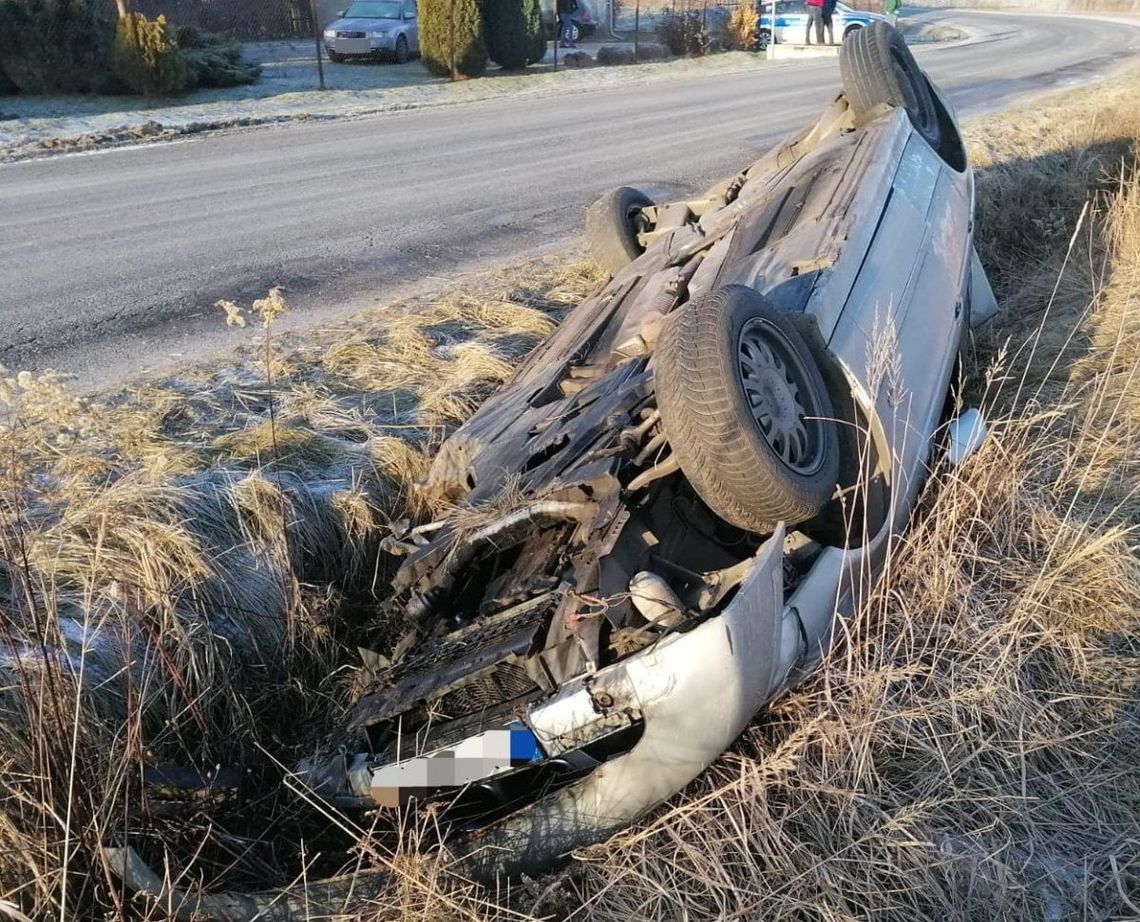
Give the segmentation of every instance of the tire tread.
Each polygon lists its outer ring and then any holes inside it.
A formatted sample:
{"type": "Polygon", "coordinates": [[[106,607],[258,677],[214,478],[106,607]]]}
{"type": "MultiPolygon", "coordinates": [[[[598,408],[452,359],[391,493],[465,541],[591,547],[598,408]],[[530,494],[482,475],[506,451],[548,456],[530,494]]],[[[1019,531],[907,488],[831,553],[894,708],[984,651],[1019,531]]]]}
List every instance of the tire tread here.
{"type": "Polygon", "coordinates": [[[796,332],[754,291],[735,285],[679,307],[663,325],[654,363],[658,404],[669,441],[688,480],[713,511],[736,526],[759,533],[771,532],[781,520],[795,525],[816,515],[832,494],[838,471],[837,442],[833,423],[825,425],[825,464],[813,478],[800,477],[787,470],[766,445],[760,450],[762,439],[751,417],[742,421],[731,391],[739,385],[730,371],[737,350],[730,313],[743,309],[759,309],[761,315],[777,323],[801,355],[816,379],[812,383],[830,416],[830,402],[807,348],[796,332]]]}

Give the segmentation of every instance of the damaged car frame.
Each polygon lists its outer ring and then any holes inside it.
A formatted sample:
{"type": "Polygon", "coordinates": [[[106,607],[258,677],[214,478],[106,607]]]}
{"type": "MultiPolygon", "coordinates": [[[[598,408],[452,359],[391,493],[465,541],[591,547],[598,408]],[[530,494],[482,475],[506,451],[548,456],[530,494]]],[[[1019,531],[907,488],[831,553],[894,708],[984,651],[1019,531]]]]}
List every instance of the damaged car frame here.
{"type": "Polygon", "coordinates": [[[924,478],[966,331],[997,309],[973,248],[973,180],[955,117],[892,28],[880,23],[853,37],[840,55],[844,90],[817,122],[699,200],[657,205],[633,189],[618,189],[591,208],[587,227],[597,257],[613,274],[472,418],[443,444],[426,484],[464,511],[393,537],[387,547],[407,556],[394,579],[393,613],[409,630],[356,705],[349,728],[358,746],[302,767],[312,789],[343,807],[401,806],[414,799],[446,798],[456,819],[454,845],[483,874],[539,868],[636,820],[686,785],[726,749],[765,704],[811,670],[881,569],[891,536],[904,527],[924,478]]]}
{"type": "Polygon", "coordinates": [[[395,576],[391,613],[408,631],[355,706],[344,750],[302,766],[312,790],[342,807],[402,806],[413,800],[446,799],[456,832],[452,844],[481,876],[541,867],[630,823],[684,787],[725,750],[768,701],[809,672],[881,569],[891,537],[904,527],[925,476],[967,330],[997,309],[973,247],[973,179],[951,108],[920,70],[897,32],[878,23],[843,46],[843,92],[814,124],[699,200],[658,205],[632,189],[619,189],[590,209],[590,243],[613,277],[533,353],[508,384],[442,445],[425,485],[462,509],[457,515],[397,534],[386,545],[406,557],[395,576]]]}
{"type": "Polygon", "coordinates": [[[377,809],[440,801],[462,870],[481,879],[539,869],[634,822],[689,783],[725,751],[766,704],[810,673],[882,570],[893,537],[906,526],[949,411],[949,392],[969,328],[993,315],[997,305],[973,247],[973,179],[955,117],[893,28],[878,22],[851,37],[840,53],[843,90],[816,122],[698,200],[658,204],[634,189],[618,189],[591,208],[586,222],[592,248],[613,277],[531,354],[512,379],[442,445],[424,485],[459,511],[437,522],[397,528],[385,547],[402,557],[384,619],[403,639],[369,657],[367,686],[340,737],[296,771],[312,792],[343,809],[377,809]]]}

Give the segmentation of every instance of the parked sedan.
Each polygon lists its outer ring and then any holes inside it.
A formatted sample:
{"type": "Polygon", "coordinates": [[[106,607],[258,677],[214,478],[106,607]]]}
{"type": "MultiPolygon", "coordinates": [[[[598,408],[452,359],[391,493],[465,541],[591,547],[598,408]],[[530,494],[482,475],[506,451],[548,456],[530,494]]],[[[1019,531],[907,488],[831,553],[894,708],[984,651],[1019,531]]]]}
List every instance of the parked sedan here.
{"type": "MultiPolygon", "coordinates": [[[[808,14],[804,0],[775,0],[775,40],[781,43],[803,43],[807,28],[808,14]]],[[[843,40],[875,22],[888,22],[888,18],[878,13],[853,9],[839,1],[833,15],[833,30],[837,38],[843,40]]],[[[763,43],[772,38],[772,3],[768,0],[759,0],[757,6],[760,13],[759,28],[763,43]]]]}
{"type": "Polygon", "coordinates": [[[359,0],[344,10],[338,12],[338,18],[324,29],[324,40],[329,60],[340,63],[352,58],[386,58],[402,64],[419,51],[419,45],[416,0],[359,0]]]}

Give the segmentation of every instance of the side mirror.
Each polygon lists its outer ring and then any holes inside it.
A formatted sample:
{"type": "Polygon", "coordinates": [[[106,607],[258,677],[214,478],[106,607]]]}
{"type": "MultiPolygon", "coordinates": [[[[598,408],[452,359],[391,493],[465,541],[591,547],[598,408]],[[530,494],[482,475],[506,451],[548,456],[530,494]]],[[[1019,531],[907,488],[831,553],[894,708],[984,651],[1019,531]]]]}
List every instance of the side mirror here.
{"type": "Polygon", "coordinates": [[[336,18],[344,18],[346,11],[345,9],[335,11],[336,18]]]}

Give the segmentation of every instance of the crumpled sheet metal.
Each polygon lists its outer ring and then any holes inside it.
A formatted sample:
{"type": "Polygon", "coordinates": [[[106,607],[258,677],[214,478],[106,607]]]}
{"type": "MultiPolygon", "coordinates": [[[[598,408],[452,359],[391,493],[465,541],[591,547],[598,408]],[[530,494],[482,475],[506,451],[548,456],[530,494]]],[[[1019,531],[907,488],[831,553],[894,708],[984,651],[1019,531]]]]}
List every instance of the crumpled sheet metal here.
{"type": "Polygon", "coordinates": [[[689,632],[670,635],[649,648],[595,674],[592,685],[605,685],[644,715],[644,735],[630,751],[599,766],[590,775],[459,841],[454,848],[466,854],[462,863],[472,878],[490,880],[548,866],[575,849],[626,827],[691,782],[732,744],[783,677],[781,650],[783,627],[783,545],[785,532],[782,524],[757,552],[755,566],[739,592],[720,615],[708,619],[689,632]]]}

